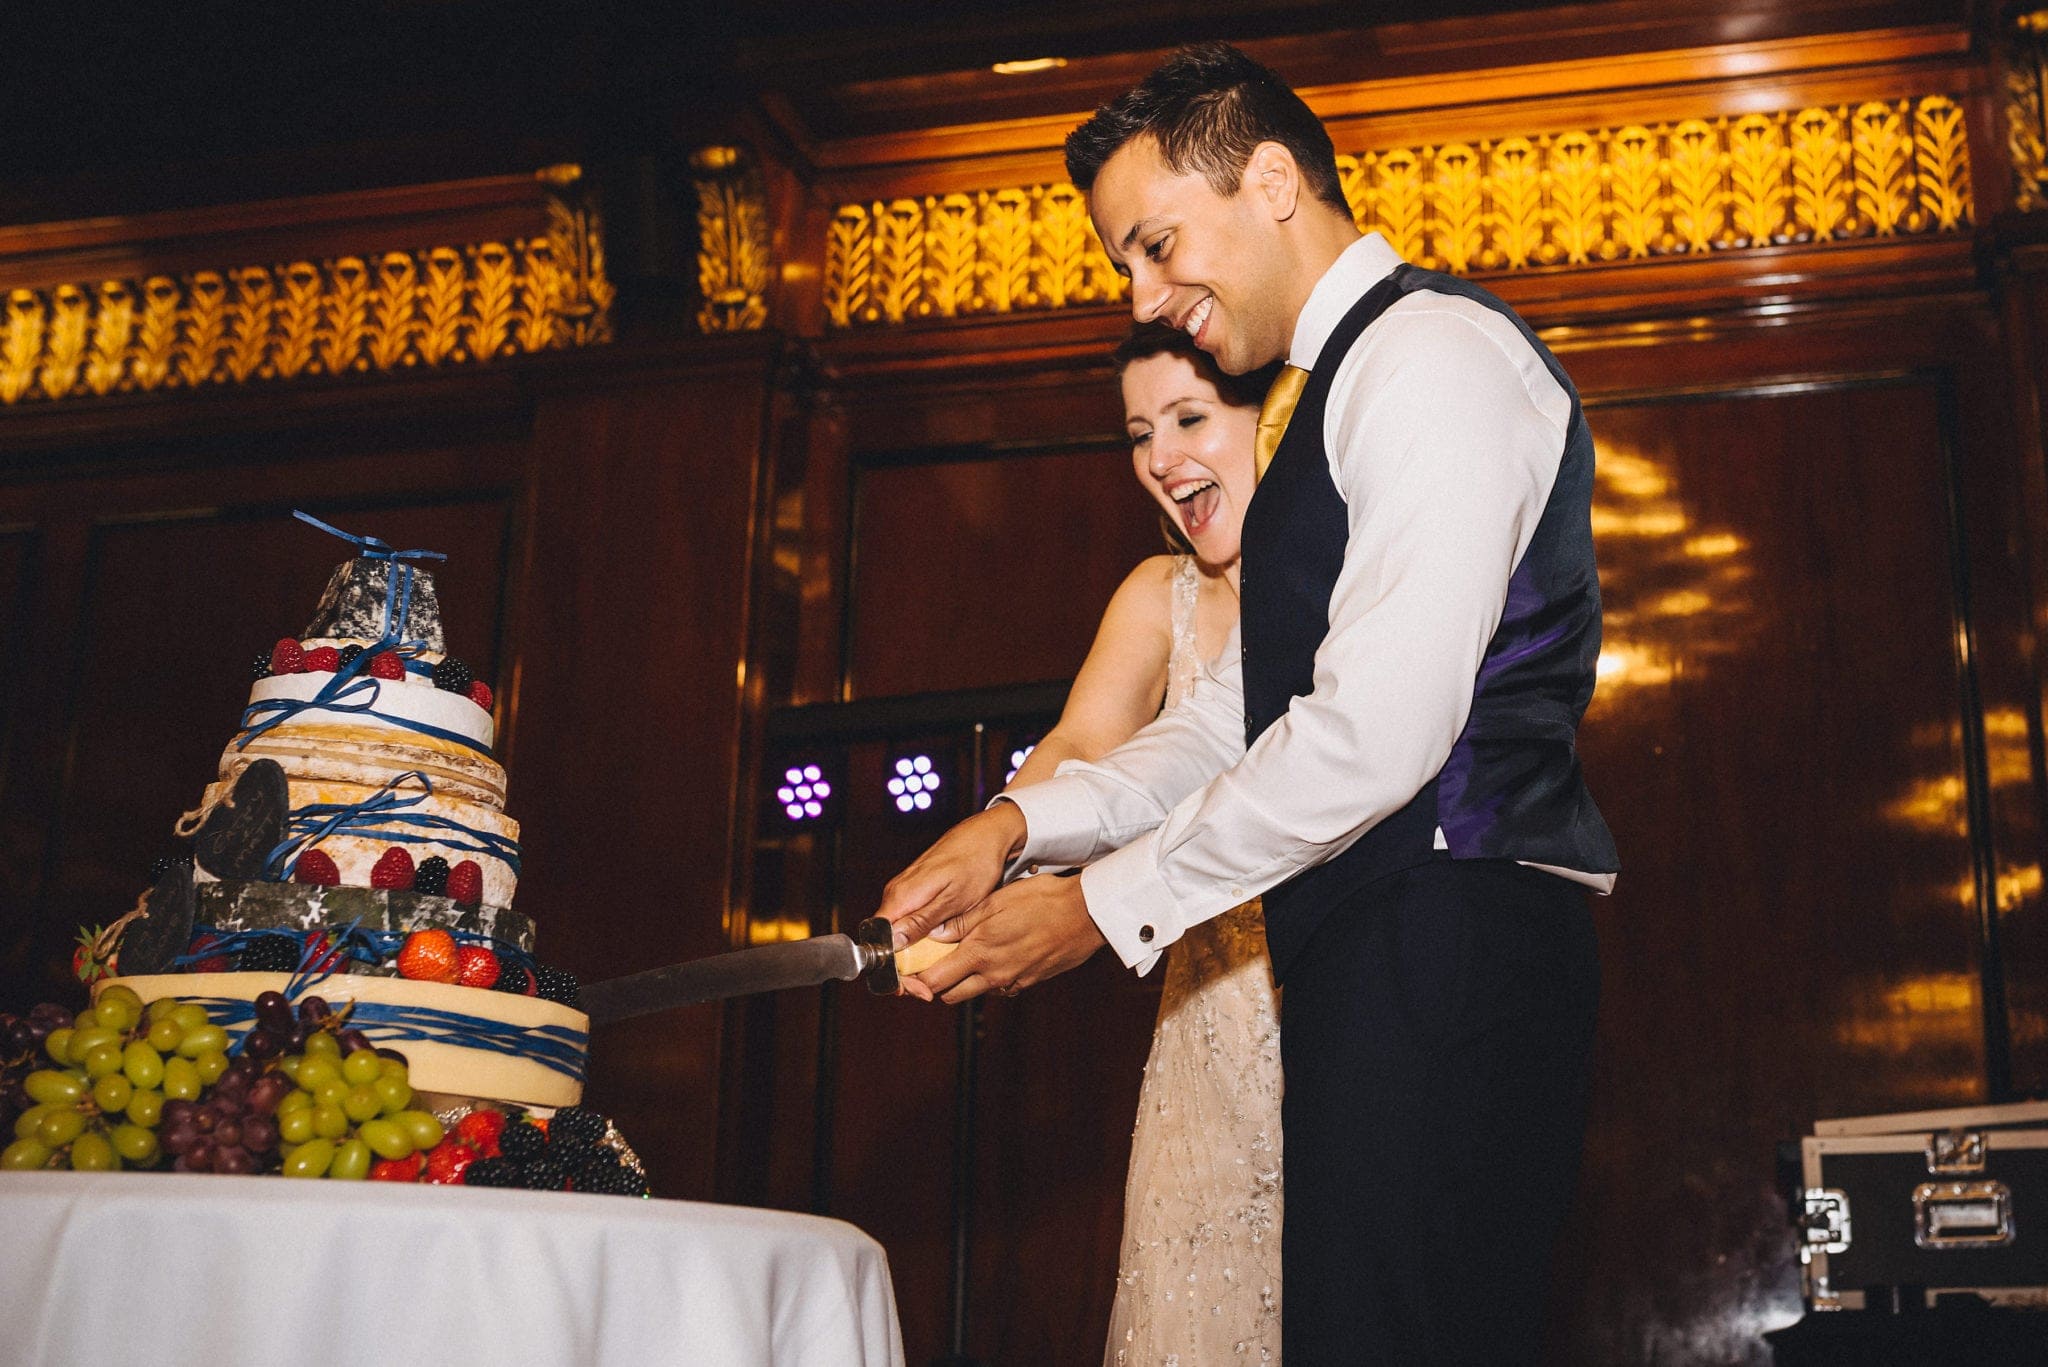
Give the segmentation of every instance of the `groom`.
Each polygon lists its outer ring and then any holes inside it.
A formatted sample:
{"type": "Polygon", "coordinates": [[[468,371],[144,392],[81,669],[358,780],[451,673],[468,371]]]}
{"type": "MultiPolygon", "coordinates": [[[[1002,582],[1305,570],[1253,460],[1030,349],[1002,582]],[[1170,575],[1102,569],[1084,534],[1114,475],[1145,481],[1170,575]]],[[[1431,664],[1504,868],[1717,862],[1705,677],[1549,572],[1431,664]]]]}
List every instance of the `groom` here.
{"type": "Polygon", "coordinates": [[[1574,390],[1556,360],[1502,302],[1471,284],[1406,266],[1379,235],[1359,236],[1341,191],[1330,138],[1306,105],[1272,73],[1220,43],[1186,49],[1067,138],[1067,162],[1110,257],[1129,280],[1135,317],[1180,326],[1229,373],[1287,360],[1260,422],[1265,474],[1244,519],[1241,645],[1208,670],[1191,698],[1096,764],[1074,764],[959,824],[890,884],[881,909],[907,941],[932,933],[960,944],[912,985],[948,1000],[1016,990],[1079,964],[1105,943],[1141,974],[1190,926],[1262,893],[1275,975],[1283,982],[1284,1143],[1283,1354],[1291,1364],[1519,1363],[1538,1356],[1549,1259],[1578,1166],[1597,987],[1596,952],[1585,889],[1609,890],[1618,864],[1612,840],[1582,781],[1573,737],[1594,685],[1601,619],[1589,518],[1594,449],[1574,390]],[[1038,862],[1087,865],[1079,878],[1002,879],[1038,862]]]}

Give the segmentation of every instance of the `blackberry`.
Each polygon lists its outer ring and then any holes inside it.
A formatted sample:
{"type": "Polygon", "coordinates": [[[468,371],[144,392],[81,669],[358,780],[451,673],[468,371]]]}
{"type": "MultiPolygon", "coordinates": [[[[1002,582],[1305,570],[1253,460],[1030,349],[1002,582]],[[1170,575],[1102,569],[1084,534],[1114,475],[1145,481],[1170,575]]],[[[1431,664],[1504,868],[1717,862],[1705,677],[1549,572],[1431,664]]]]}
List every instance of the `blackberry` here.
{"type": "Polygon", "coordinates": [[[535,1162],[545,1158],[547,1151],[547,1138],[539,1129],[529,1123],[517,1122],[506,1126],[499,1139],[500,1153],[504,1159],[516,1164],[535,1162]]]}
{"type": "Polygon", "coordinates": [[[526,986],[531,976],[530,969],[507,962],[502,965],[500,975],[492,990],[518,995],[525,995],[526,986]]]}
{"type": "Polygon", "coordinates": [[[338,651],[338,670],[345,670],[357,660],[364,653],[364,647],[358,644],[351,643],[340,647],[338,651]]]}
{"type": "Polygon", "coordinates": [[[303,947],[296,936],[284,934],[273,934],[265,936],[240,952],[235,959],[236,970],[247,972],[296,972],[302,959],[303,947]]]}
{"type": "Polygon", "coordinates": [[[466,695],[474,678],[472,671],[465,663],[449,655],[433,667],[433,682],[437,688],[461,695],[466,695]]]}
{"type": "Polygon", "coordinates": [[[183,854],[168,854],[158,857],[150,867],[150,878],[152,883],[160,879],[167,873],[180,868],[193,866],[193,856],[189,853],[183,854]]]}
{"type": "Polygon", "coordinates": [[[429,856],[417,864],[411,889],[416,892],[438,896],[446,895],[450,867],[446,859],[440,856],[429,856]]]}
{"type": "Polygon", "coordinates": [[[574,1178],[574,1189],[582,1193],[646,1197],[649,1193],[645,1180],[617,1159],[616,1155],[608,1155],[609,1162],[594,1163],[574,1178]]]}
{"type": "Polygon", "coordinates": [[[524,1185],[521,1165],[507,1158],[480,1158],[470,1163],[463,1173],[463,1183],[468,1186],[479,1187],[518,1187],[524,1185]]]}
{"type": "Polygon", "coordinates": [[[558,1109],[550,1120],[548,1133],[551,1145],[567,1140],[584,1146],[594,1145],[603,1139],[608,1127],[608,1119],[593,1110],[579,1106],[571,1106],[558,1109]]]}
{"type": "Polygon", "coordinates": [[[530,1189],[560,1191],[566,1188],[570,1179],[569,1167],[558,1159],[551,1156],[521,1165],[521,1185],[530,1189]]]}
{"type": "Polygon", "coordinates": [[[544,999],[575,1009],[580,1009],[580,988],[575,977],[567,971],[559,968],[543,966],[535,970],[538,995],[544,999]]]}
{"type": "Polygon", "coordinates": [[[254,658],[251,676],[253,681],[259,681],[271,676],[271,657],[267,652],[254,658]]]}

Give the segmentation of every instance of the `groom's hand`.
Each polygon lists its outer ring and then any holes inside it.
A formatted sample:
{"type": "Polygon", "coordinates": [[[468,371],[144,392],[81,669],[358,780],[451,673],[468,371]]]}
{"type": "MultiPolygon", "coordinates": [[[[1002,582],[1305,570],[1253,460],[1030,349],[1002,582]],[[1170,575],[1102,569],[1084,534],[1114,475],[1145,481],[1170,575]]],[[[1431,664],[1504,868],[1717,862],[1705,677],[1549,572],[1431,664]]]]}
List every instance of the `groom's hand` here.
{"type": "Polygon", "coordinates": [[[1000,802],[956,825],[887,884],[877,913],[894,924],[898,948],[920,940],[982,901],[1000,882],[1005,865],[1025,845],[1026,825],[1022,811],[1011,802],[1000,802]]]}
{"type": "Polygon", "coordinates": [[[1007,996],[1079,965],[1107,942],[1089,913],[1078,877],[1041,876],[1023,879],[997,890],[957,919],[950,929],[960,948],[906,982],[915,983],[951,1004],[992,991],[1007,996]]]}

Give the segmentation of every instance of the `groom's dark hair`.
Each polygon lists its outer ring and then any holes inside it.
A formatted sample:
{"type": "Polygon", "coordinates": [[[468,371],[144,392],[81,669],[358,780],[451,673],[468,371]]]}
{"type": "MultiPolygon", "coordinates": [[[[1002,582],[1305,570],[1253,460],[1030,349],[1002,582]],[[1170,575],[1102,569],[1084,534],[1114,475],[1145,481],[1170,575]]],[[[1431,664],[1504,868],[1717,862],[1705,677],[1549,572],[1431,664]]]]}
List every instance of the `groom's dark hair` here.
{"type": "Polygon", "coordinates": [[[1261,142],[1277,142],[1291,153],[1313,197],[1350,217],[1336,167],[1333,144],[1322,123],[1294,91],[1274,73],[1227,44],[1215,42],[1182,47],[1137,86],[1101,107],[1065,139],[1065,156],[1070,180],[1085,194],[1105,163],[1131,140],[1142,135],[1153,137],[1167,166],[1176,174],[1201,173],[1224,198],[1235,195],[1252,152],[1261,142]]]}

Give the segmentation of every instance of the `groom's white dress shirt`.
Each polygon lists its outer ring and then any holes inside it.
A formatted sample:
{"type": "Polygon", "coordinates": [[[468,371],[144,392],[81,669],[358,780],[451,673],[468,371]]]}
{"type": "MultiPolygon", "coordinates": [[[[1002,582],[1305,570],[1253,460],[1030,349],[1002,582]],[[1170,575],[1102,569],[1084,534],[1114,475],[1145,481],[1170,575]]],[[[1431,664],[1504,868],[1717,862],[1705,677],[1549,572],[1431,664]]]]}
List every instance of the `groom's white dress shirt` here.
{"type": "MultiPolygon", "coordinates": [[[[1502,613],[1507,585],[1535,530],[1558,471],[1571,410],[1570,398],[1507,317],[1463,298],[1418,291],[1396,301],[1337,364],[1325,412],[1323,437],[1333,483],[1345,503],[1350,542],[1329,606],[1329,631],[1316,655],[1313,688],[1246,749],[1241,648],[1235,628],[1222,656],[1206,666],[1191,696],[1098,762],[1066,761],[1053,779],[1003,795],[1025,814],[1028,839],[1011,872],[1036,863],[1079,865],[1088,910],[1120,959],[1143,974],[1185,930],[1341,853],[1376,823],[1399,809],[1441,770],[1465,724],[1480,663],[1502,613]]],[[[1402,261],[1378,233],[1353,243],[1319,280],[1297,321],[1288,361],[1309,370],[1344,314],[1402,261]]],[[[1607,892],[1613,875],[1551,870],[1607,892]]]]}

